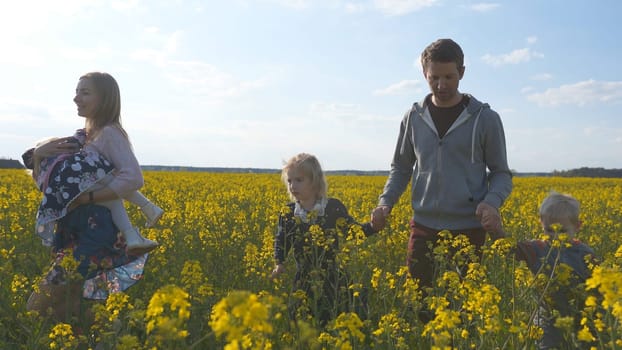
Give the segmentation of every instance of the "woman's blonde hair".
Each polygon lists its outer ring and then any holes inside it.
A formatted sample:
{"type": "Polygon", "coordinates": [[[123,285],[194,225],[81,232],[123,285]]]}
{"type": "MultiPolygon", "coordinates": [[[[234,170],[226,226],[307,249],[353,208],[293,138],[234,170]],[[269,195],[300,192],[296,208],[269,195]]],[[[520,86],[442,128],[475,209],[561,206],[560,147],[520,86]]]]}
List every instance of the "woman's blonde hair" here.
{"type": "Polygon", "coordinates": [[[94,115],[90,118],[86,120],[87,131],[89,132],[88,139],[93,140],[103,128],[107,126],[114,126],[118,128],[127,139],[128,136],[121,124],[121,103],[120,90],[116,80],[110,74],[103,72],[90,72],[81,76],[79,80],[87,79],[92,82],[96,93],[101,101],[94,115]]]}
{"type": "MultiPolygon", "coordinates": [[[[284,166],[281,173],[282,180],[286,186],[288,185],[287,172],[294,169],[304,172],[302,173],[311,179],[312,187],[316,193],[317,199],[323,198],[327,198],[327,189],[328,187],[324,172],[317,158],[313,155],[305,153],[299,153],[287,161],[284,166]]],[[[295,199],[289,191],[289,186],[288,188],[288,192],[291,199],[295,201],[295,199]]]]}

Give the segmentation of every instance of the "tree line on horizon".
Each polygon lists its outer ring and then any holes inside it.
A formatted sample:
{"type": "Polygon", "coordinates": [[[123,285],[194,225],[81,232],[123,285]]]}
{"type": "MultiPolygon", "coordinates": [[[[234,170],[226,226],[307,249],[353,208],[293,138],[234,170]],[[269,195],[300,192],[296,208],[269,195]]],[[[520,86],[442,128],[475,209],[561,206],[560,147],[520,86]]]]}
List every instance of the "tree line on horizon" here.
{"type": "MultiPolygon", "coordinates": [[[[600,167],[582,167],[577,169],[563,170],[555,170],[549,173],[521,173],[513,170],[515,176],[540,176],[563,177],[578,177],[601,178],[622,178],[622,169],[608,169],[600,167]]],[[[203,171],[214,172],[265,173],[272,173],[279,172],[279,169],[238,168],[212,167],[194,167],[172,166],[157,166],[151,165],[149,166],[142,166],[143,170],[152,171],[180,171],[199,172],[203,171]]],[[[349,170],[341,170],[337,171],[326,171],[327,174],[346,175],[386,175],[389,171],[371,171],[349,170]]],[[[26,169],[20,161],[12,159],[0,158],[0,169],[26,169]]]]}
{"type": "Polygon", "coordinates": [[[587,177],[610,178],[622,178],[622,169],[607,169],[600,167],[595,168],[585,167],[580,167],[582,168],[560,171],[554,170],[551,174],[551,176],[568,177],[587,177]]]}

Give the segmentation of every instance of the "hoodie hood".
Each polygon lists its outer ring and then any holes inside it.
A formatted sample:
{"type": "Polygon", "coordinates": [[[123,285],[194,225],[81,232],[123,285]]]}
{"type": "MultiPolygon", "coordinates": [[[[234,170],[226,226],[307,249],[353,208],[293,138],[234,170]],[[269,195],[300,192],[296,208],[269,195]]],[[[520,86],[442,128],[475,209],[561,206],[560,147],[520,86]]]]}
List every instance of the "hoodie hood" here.
{"type": "MultiPolygon", "coordinates": [[[[463,94],[469,97],[469,102],[467,106],[451,126],[446,133],[446,135],[450,133],[461,125],[465,123],[472,118],[475,118],[471,131],[471,145],[470,160],[472,164],[475,163],[476,133],[480,117],[484,109],[490,109],[489,104],[481,102],[471,95],[469,94],[463,94]]],[[[416,114],[407,120],[407,128],[411,127],[412,117],[416,116],[422,119],[429,128],[438,136],[438,132],[427,107],[426,100],[428,100],[431,95],[431,93],[422,100],[414,104],[410,114],[416,114]]],[[[402,142],[401,147],[402,152],[407,143],[402,142]]]]}

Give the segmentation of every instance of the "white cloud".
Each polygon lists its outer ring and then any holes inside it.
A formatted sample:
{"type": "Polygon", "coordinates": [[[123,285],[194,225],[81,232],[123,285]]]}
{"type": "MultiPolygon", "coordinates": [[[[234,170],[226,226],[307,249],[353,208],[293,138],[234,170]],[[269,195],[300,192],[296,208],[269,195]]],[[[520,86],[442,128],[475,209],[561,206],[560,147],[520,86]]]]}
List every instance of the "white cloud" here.
{"type": "Polygon", "coordinates": [[[522,93],[520,94],[525,94],[530,92],[534,90],[535,89],[531,86],[528,86],[521,88],[520,92],[522,93]]]}
{"type": "Polygon", "coordinates": [[[583,135],[590,139],[598,140],[595,145],[591,145],[593,148],[593,156],[599,156],[604,159],[608,158],[601,154],[598,153],[610,154],[611,155],[610,159],[620,159],[622,156],[622,148],[618,146],[622,143],[622,128],[610,127],[601,127],[589,127],[583,128],[583,135]],[[599,146],[603,151],[598,151],[599,146]]]}
{"type": "Polygon", "coordinates": [[[242,80],[235,77],[228,73],[221,70],[213,65],[198,61],[169,61],[166,63],[167,69],[164,75],[183,90],[191,94],[204,96],[211,100],[205,102],[216,102],[222,98],[239,96],[249,91],[263,87],[267,84],[265,79],[248,80],[242,80]]]}
{"type": "Polygon", "coordinates": [[[538,38],[535,36],[531,36],[526,39],[526,40],[528,44],[533,44],[537,42],[538,38]]]}
{"type": "Polygon", "coordinates": [[[311,0],[271,0],[283,6],[296,9],[305,9],[311,6],[312,2],[311,0]]]}
{"type": "Polygon", "coordinates": [[[478,3],[470,5],[470,8],[475,11],[480,12],[486,12],[491,11],[501,6],[499,3],[478,3]]]}
{"type": "Polygon", "coordinates": [[[60,55],[65,58],[72,61],[96,61],[100,57],[108,55],[114,52],[111,48],[103,46],[91,48],[65,47],[61,52],[60,55]]]}
{"type": "Polygon", "coordinates": [[[588,80],[573,84],[563,85],[556,88],[550,88],[541,93],[535,93],[528,96],[529,100],[534,102],[541,106],[575,105],[580,106],[592,103],[615,103],[622,102],[622,81],[602,81],[588,80]]]}
{"type": "Polygon", "coordinates": [[[184,34],[181,30],[166,34],[161,33],[158,27],[149,26],[142,29],[140,41],[144,43],[146,47],[138,48],[129,54],[131,59],[153,62],[159,66],[165,65],[167,60],[176,53],[184,34]]]}
{"type": "Polygon", "coordinates": [[[10,6],[5,5],[0,13],[0,38],[15,36],[27,37],[31,35],[39,32],[49,26],[50,22],[59,17],[66,18],[74,18],[87,8],[94,6],[90,2],[77,0],[57,1],[46,1],[25,0],[12,2],[10,6]]]}
{"type": "Polygon", "coordinates": [[[31,68],[44,66],[45,62],[44,45],[36,40],[44,36],[49,32],[54,18],[64,18],[78,14],[83,5],[79,1],[73,2],[69,1],[65,2],[31,1],[26,0],[12,3],[4,6],[0,12],[0,42],[2,42],[2,53],[0,57],[0,64],[31,68]]]}
{"type": "MultiPolygon", "coordinates": [[[[300,152],[308,152],[318,156],[325,170],[350,169],[377,170],[376,164],[383,164],[382,169],[388,168],[392,149],[395,127],[400,121],[376,123],[360,123],[350,129],[344,120],[330,119],[331,113],[342,113],[349,114],[362,112],[360,106],[336,103],[332,104],[323,104],[319,103],[300,113],[276,119],[267,118],[231,120],[220,123],[211,120],[207,123],[190,123],[184,118],[161,114],[162,118],[172,125],[165,130],[157,129],[146,132],[135,132],[141,129],[133,129],[131,135],[137,156],[142,164],[153,164],[170,165],[281,168],[281,162],[300,152]],[[182,154],[196,154],[197,150],[208,153],[209,157],[195,157],[191,160],[178,156],[182,154]],[[320,123],[315,116],[310,118],[310,113],[324,113],[320,123]],[[389,142],[381,137],[385,133],[389,133],[391,137],[389,142]],[[153,134],[162,142],[153,143],[153,134]],[[184,142],[179,142],[179,135],[184,135],[184,142]],[[171,143],[177,144],[175,149],[168,147],[171,143]],[[179,123],[173,123],[176,118],[179,123]]],[[[155,126],[140,123],[143,128],[155,126]]]]}
{"type": "Polygon", "coordinates": [[[375,8],[376,8],[386,15],[393,16],[398,16],[407,14],[413,12],[415,12],[434,5],[439,1],[436,0],[373,0],[373,4],[375,8]]]}
{"type": "Polygon", "coordinates": [[[366,7],[364,4],[352,2],[348,2],[344,4],[343,7],[345,9],[346,13],[359,13],[364,11],[366,7]]]}
{"type": "Polygon", "coordinates": [[[48,109],[42,104],[32,100],[8,98],[0,98],[0,121],[4,122],[25,121],[31,122],[36,121],[40,121],[51,118],[48,109]]]}
{"type": "Polygon", "coordinates": [[[309,114],[315,118],[329,121],[330,123],[338,120],[348,122],[358,118],[362,113],[360,105],[343,103],[314,103],[310,105],[309,114]]]}
{"type": "Polygon", "coordinates": [[[110,4],[111,8],[119,12],[127,14],[140,8],[141,2],[141,0],[115,0],[117,1],[112,1],[110,4]]]}
{"type": "Polygon", "coordinates": [[[240,96],[249,91],[266,86],[268,78],[254,79],[240,79],[206,62],[194,60],[180,60],[174,58],[184,34],[181,30],[168,34],[161,34],[158,27],[147,27],[142,31],[146,41],[152,42],[152,47],[139,48],[130,54],[131,59],[152,64],[160,70],[165,77],[181,90],[190,95],[206,97],[203,102],[211,104],[220,103],[223,98],[240,96]]]}
{"type": "Polygon", "coordinates": [[[533,51],[528,48],[523,48],[521,49],[517,49],[511,52],[506,54],[496,55],[487,54],[481,57],[485,62],[494,66],[499,66],[507,64],[516,64],[530,61],[535,58],[541,58],[545,56],[540,53],[533,51]]]}
{"type": "Polygon", "coordinates": [[[378,121],[394,121],[394,117],[390,118],[372,114],[366,111],[363,106],[358,104],[338,103],[314,103],[310,105],[309,114],[314,119],[322,119],[326,127],[330,128],[329,124],[333,124],[336,122],[340,124],[356,124],[360,127],[362,127],[361,122],[374,123],[378,121]]]}
{"type": "MultiPolygon", "coordinates": [[[[333,9],[338,8],[349,14],[359,13],[370,10],[375,10],[389,16],[399,16],[404,15],[421,10],[425,8],[433,6],[439,2],[439,0],[369,0],[362,1],[360,0],[351,0],[347,1],[339,0],[263,0],[277,4],[281,6],[297,10],[303,10],[315,7],[325,7],[333,9]]],[[[487,5],[494,7],[499,6],[494,4],[482,4],[480,11],[485,11],[484,7],[487,5]]],[[[247,5],[252,1],[242,1],[240,4],[247,5]]]]}
{"type": "Polygon", "coordinates": [[[421,91],[421,82],[416,80],[403,80],[397,83],[396,83],[384,88],[378,89],[374,91],[374,95],[399,95],[415,93],[421,91]]]}
{"type": "Polygon", "coordinates": [[[586,127],[588,128],[584,128],[583,131],[586,136],[593,136],[598,134],[599,130],[599,128],[593,127],[586,127]]]}
{"type": "Polygon", "coordinates": [[[104,18],[106,11],[125,12],[137,8],[140,0],[116,1],[93,1],[71,0],[56,1],[24,0],[12,3],[8,6],[4,6],[0,14],[0,39],[3,49],[0,58],[0,64],[9,64],[22,67],[43,67],[59,54],[64,58],[82,57],[82,59],[92,59],[94,52],[85,55],[86,49],[77,55],[75,51],[68,54],[56,42],[70,42],[68,33],[64,35],[63,31],[71,31],[71,37],[78,36],[84,30],[80,28],[92,18],[104,18]]]}
{"type": "Polygon", "coordinates": [[[537,74],[530,77],[531,80],[542,81],[544,81],[552,79],[554,77],[550,74],[548,73],[540,73],[542,74],[537,74]]]}
{"type": "Polygon", "coordinates": [[[182,40],[184,34],[183,31],[178,30],[170,33],[164,34],[160,32],[159,28],[155,27],[144,27],[142,35],[142,39],[146,42],[150,42],[154,46],[159,47],[161,51],[167,55],[171,55],[175,53],[180,45],[180,41],[182,40]]]}
{"type": "Polygon", "coordinates": [[[26,45],[17,42],[5,41],[2,44],[3,52],[0,56],[0,64],[30,68],[39,67],[43,66],[45,64],[45,60],[41,50],[37,47],[26,45]]]}

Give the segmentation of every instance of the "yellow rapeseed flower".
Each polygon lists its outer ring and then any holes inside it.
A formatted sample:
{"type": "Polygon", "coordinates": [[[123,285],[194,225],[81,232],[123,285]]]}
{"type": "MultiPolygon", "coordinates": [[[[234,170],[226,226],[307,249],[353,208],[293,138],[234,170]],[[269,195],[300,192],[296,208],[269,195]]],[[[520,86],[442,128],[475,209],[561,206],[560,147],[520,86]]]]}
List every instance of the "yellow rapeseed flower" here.
{"type": "Polygon", "coordinates": [[[247,291],[232,291],[215,305],[212,311],[210,325],[218,338],[224,335],[230,346],[236,346],[242,349],[247,349],[256,348],[267,349],[271,347],[271,343],[267,337],[273,333],[273,327],[270,321],[270,306],[262,302],[257,294],[251,293],[247,291]]]}
{"type": "Polygon", "coordinates": [[[178,287],[173,285],[168,285],[159,289],[152,297],[149,303],[146,313],[146,317],[147,321],[146,330],[148,334],[155,334],[158,341],[183,339],[188,336],[188,332],[185,328],[185,324],[190,316],[190,310],[189,295],[185,291],[178,287]]]}
{"type": "Polygon", "coordinates": [[[50,340],[50,344],[49,342],[50,349],[68,349],[75,348],[78,344],[78,338],[74,337],[73,331],[71,325],[64,323],[59,323],[53,326],[48,337],[50,340]]]}

